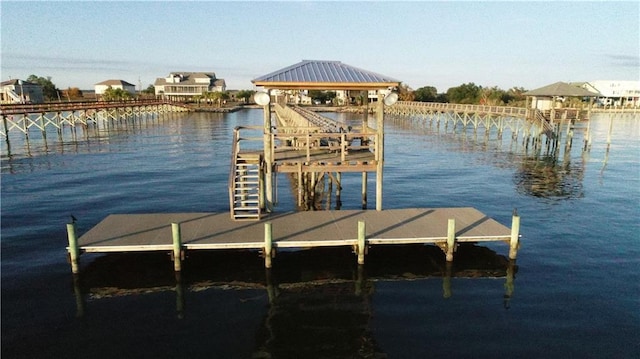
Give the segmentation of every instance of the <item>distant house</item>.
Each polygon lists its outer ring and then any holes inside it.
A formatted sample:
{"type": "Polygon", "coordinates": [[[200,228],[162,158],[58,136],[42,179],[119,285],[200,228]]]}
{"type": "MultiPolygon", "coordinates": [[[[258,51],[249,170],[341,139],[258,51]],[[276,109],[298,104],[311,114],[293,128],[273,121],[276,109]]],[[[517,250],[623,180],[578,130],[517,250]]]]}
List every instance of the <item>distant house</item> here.
{"type": "Polygon", "coordinates": [[[581,83],[581,87],[591,91],[599,92],[601,96],[597,98],[596,103],[601,106],[634,107],[640,107],[640,81],[624,81],[598,80],[597,81],[593,81],[581,83]]]}
{"type": "Polygon", "coordinates": [[[136,91],[135,89],[135,85],[132,84],[123,80],[119,80],[111,79],[113,80],[108,80],[95,84],[94,88],[96,96],[102,96],[108,88],[116,89],[120,89],[128,92],[132,95],[135,95],[136,91]]]}
{"type": "Polygon", "coordinates": [[[5,81],[0,83],[0,103],[5,104],[9,104],[13,103],[17,104],[22,103],[44,103],[44,96],[42,87],[38,84],[16,79],[11,80],[5,81]]]}
{"type": "Polygon", "coordinates": [[[191,100],[194,96],[201,95],[208,92],[222,92],[226,90],[226,84],[224,80],[216,78],[215,73],[193,72],[172,72],[167,77],[161,78],[157,78],[154,84],[156,96],[166,98],[173,100],[191,100]]]}

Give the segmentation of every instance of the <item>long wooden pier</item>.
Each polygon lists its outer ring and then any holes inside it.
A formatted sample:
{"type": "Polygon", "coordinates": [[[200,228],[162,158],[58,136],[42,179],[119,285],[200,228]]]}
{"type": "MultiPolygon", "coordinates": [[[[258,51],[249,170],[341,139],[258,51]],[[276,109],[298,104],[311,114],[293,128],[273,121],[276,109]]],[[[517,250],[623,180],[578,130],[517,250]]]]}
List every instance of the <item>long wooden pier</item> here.
{"type": "Polygon", "coordinates": [[[411,102],[401,101],[392,106],[384,108],[385,112],[392,116],[408,118],[420,118],[437,121],[438,125],[442,122],[445,127],[450,125],[454,128],[458,126],[464,127],[471,125],[476,130],[480,127],[488,133],[492,127],[497,130],[499,137],[506,128],[517,136],[520,132],[524,137],[538,137],[542,135],[553,138],[560,129],[554,123],[559,119],[574,119],[580,117],[580,112],[557,111],[547,114],[539,110],[516,107],[475,105],[443,103],[411,102]]]}
{"type": "Polygon", "coordinates": [[[82,126],[96,125],[100,122],[116,121],[120,119],[155,114],[191,111],[183,104],[166,101],[152,100],[134,100],[130,101],[122,101],[104,102],[100,101],[80,102],[69,102],[34,104],[0,105],[0,115],[2,119],[2,126],[0,126],[0,135],[8,139],[9,131],[19,131],[28,137],[31,130],[39,130],[44,133],[47,128],[55,128],[60,131],[65,125],[69,126],[84,125],[82,126]]]}
{"type": "Polygon", "coordinates": [[[88,232],[77,238],[75,223],[68,224],[69,251],[73,273],[79,273],[79,258],[82,253],[135,252],[144,251],[165,251],[172,254],[175,271],[181,271],[185,251],[199,250],[250,249],[260,250],[265,260],[265,267],[270,268],[277,249],[331,246],[343,246],[352,248],[359,264],[364,264],[367,247],[374,245],[420,244],[435,244],[443,250],[447,261],[452,261],[457,244],[463,242],[501,241],[509,244],[509,258],[515,259],[518,251],[520,218],[517,214],[513,215],[511,229],[499,223],[473,208],[413,208],[378,211],[357,210],[288,212],[277,214],[271,214],[269,218],[256,221],[235,221],[226,213],[113,214],[107,217],[88,232]]]}

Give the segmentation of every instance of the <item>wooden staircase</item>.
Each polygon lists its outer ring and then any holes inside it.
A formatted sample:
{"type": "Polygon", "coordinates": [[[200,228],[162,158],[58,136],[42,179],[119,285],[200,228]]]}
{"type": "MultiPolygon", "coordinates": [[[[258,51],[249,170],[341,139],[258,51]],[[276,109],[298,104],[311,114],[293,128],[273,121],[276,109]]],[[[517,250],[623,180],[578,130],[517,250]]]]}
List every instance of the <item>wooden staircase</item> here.
{"type": "Polygon", "coordinates": [[[260,179],[261,175],[262,157],[258,154],[238,154],[235,158],[235,162],[232,167],[232,173],[230,177],[230,203],[231,215],[234,220],[259,220],[261,217],[261,205],[260,201],[261,187],[260,179]]]}

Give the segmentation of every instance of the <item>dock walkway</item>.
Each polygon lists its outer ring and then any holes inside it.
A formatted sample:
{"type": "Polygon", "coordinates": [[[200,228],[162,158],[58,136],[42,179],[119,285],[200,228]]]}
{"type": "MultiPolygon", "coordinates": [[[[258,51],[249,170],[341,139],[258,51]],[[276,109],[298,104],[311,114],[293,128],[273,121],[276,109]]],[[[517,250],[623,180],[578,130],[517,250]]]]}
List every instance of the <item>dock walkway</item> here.
{"type": "Polygon", "coordinates": [[[272,248],[305,248],[323,246],[352,246],[358,256],[358,262],[363,264],[367,246],[375,245],[412,244],[437,244],[447,255],[447,260],[452,261],[456,242],[502,241],[510,242],[510,255],[514,260],[518,239],[519,217],[515,216],[512,230],[475,209],[468,208],[428,208],[394,209],[381,211],[361,210],[342,210],[275,213],[258,221],[235,221],[226,213],[111,214],[75,241],[75,231],[69,235],[70,249],[76,246],[78,253],[89,252],[173,251],[175,259],[180,260],[186,250],[259,249],[265,253],[265,266],[271,267],[272,248]]]}

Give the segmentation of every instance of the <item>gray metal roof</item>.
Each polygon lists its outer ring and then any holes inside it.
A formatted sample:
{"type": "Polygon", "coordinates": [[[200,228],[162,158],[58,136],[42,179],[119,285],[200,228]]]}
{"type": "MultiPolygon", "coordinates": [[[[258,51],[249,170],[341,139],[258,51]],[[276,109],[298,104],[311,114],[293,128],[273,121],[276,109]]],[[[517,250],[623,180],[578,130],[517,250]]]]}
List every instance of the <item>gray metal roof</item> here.
{"type": "Polygon", "coordinates": [[[271,88],[324,88],[328,89],[339,88],[385,88],[391,86],[397,86],[400,81],[387,76],[376,73],[351,66],[338,61],[304,60],[295,64],[259,77],[251,81],[256,85],[271,88]]]}
{"type": "Polygon", "coordinates": [[[562,82],[556,82],[556,83],[549,85],[533,90],[524,93],[524,95],[531,96],[556,96],[579,97],[596,97],[601,95],[598,93],[592,92],[580,87],[572,85],[562,82]]]}

